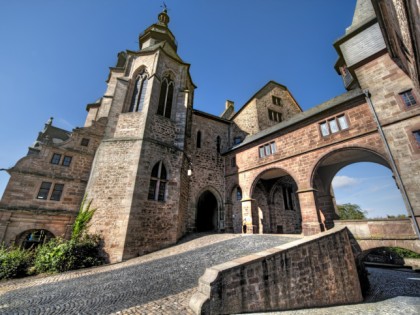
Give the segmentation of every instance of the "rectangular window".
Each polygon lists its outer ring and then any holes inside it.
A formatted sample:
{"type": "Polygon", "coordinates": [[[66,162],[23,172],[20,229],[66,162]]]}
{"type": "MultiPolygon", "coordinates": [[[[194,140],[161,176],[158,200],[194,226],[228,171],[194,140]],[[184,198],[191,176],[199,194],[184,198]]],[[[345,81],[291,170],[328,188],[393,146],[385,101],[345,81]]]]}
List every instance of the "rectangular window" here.
{"type": "Polygon", "coordinates": [[[274,154],[276,151],[276,146],[275,142],[271,142],[271,143],[266,144],[260,147],[259,148],[259,156],[260,158],[274,154]]]}
{"type": "Polygon", "coordinates": [[[417,103],[416,99],[413,93],[412,94],[412,90],[408,90],[399,94],[401,97],[406,107],[410,107],[416,105],[417,103]]]}
{"type": "Polygon", "coordinates": [[[62,164],[64,166],[68,166],[66,167],[70,166],[71,160],[72,162],[72,157],[68,156],[64,156],[62,164]]]}
{"type": "Polygon", "coordinates": [[[416,141],[418,147],[420,147],[420,130],[416,130],[418,131],[413,131],[413,135],[416,141]]]}
{"type": "Polygon", "coordinates": [[[330,135],[349,128],[349,126],[345,115],[342,115],[338,116],[323,122],[319,124],[321,133],[323,137],[330,135]]]}
{"type": "Polygon", "coordinates": [[[50,182],[42,182],[40,189],[37,196],[37,199],[47,200],[48,196],[52,183],[50,182]]]}
{"type": "Polygon", "coordinates": [[[328,121],[331,132],[332,133],[337,133],[339,130],[337,122],[334,118],[333,120],[330,120],[328,121]]]}
{"type": "Polygon", "coordinates": [[[272,96],[272,100],[273,104],[281,106],[282,105],[282,101],[281,98],[274,96],[272,96]]]}
{"type": "Polygon", "coordinates": [[[280,122],[282,121],[282,114],[278,112],[268,109],[269,119],[273,121],[280,122]]]}
{"type": "Polygon", "coordinates": [[[53,164],[58,165],[60,162],[61,158],[61,154],[54,153],[53,155],[50,163],[53,164]]]}
{"type": "Polygon", "coordinates": [[[348,124],[345,116],[344,115],[337,117],[339,125],[341,130],[348,129],[348,124]]]}
{"type": "Polygon", "coordinates": [[[86,148],[89,144],[89,139],[87,138],[82,138],[81,142],[81,146],[86,146],[86,148]]]}
{"type": "Polygon", "coordinates": [[[55,184],[51,195],[50,200],[59,201],[61,197],[64,185],[65,184],[55,184]]]}

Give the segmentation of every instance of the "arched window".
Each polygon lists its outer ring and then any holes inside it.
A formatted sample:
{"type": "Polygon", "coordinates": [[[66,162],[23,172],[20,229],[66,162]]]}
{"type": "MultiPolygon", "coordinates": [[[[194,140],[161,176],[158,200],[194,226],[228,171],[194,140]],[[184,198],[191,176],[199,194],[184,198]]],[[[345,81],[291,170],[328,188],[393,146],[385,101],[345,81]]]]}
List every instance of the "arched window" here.
{"type": "Polygon", "coordinates": [[[243,200],[242,199],[242,191],[240,187],[237,187],[236,192],[236,197],[237,201],[243,200]]]}
{"type": "Polygon", "coordinates": [[[196,146],[197,148],[201,148],[201,131],[198,131],[197,134],[196,142],[196,146]]]}
{"type": "Polygon", "coordinates": [[[129,112],[140,112],[142,109],[144,105],[145,96],[148,82],[147,76],[145,72],[143,72],[137,76],[135,83],[134,90],[131,101],[130,105],[129,112]]]}
{"type": "Polygon", "coordinates": [[[165,77],[162,81],[160,95],[158,109],[157,114],[161,115],[165,117],[170,118],[171,117],[171,113],[173,97],[174,83],[169,77],[165,77]]]}
{"type": "Polygon", "coordinates": [[[164,166],[162,161],[156,163],[152,170],[149,189],[148,198],[150,200],[164,201],[165,199],[165,194],[167,179],[167,172],[165,166],[164,166]]]}
{"type": "Polygon", "coordinates": [[[217,136],[216,143],[217,149],[217,153],[220,153],[221,147],[221,140],[220,136],[217,136]]]}

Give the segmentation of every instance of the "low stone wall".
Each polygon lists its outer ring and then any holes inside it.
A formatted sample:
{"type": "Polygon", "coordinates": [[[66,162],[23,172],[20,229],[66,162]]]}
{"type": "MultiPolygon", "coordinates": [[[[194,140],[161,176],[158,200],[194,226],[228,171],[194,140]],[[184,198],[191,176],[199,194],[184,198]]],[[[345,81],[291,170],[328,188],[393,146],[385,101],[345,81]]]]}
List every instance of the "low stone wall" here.
{"type": "Polygon", "coordinates": [[[198,292],[191,298],[190,307],[197,314],[226,314],[317,307],[361,302],[363,300],[355,261],[350,242],[347,228],[335,228],[323,233],[312,236],[216,266],[207,269],[204,274],[199,280],[198,292]]]}

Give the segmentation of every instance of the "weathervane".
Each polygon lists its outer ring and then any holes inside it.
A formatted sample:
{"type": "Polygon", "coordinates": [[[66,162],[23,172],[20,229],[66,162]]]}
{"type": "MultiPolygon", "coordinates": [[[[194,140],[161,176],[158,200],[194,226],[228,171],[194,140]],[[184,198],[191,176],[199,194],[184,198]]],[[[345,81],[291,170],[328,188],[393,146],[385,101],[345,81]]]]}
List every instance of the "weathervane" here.
{"type": "Polygon", "coordinates": [[[164,8],[164,11],[167,11],[167,6],[165,2],[162,3],[164,4],[160,6],[164,8]]]}

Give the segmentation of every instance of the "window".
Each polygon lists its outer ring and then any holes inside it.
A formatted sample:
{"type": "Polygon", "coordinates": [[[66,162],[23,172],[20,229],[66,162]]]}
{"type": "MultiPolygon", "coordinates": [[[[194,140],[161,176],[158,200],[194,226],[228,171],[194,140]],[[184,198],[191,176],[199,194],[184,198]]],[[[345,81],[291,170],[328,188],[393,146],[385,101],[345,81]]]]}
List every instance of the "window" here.
{"type": "Polygon", "coordinates": [[[420,130],[415,130],[417,131],[413,131],[413,134],[414,138],[416,141],[417,146],[420,148],[420,130]]]}
{"type": "Polygon", "coordinates": [[[236,157],[232,157],[231,160],[231,167],[236,167],[236,157]]]}
{"type": "Polygon", "coordinates": [[[273,104],[281,106],[282,105],[282,101],[281,98],[274,96],[272,96],[272,102],[273,104]]]}
{"type": "Polygon", "coordinates": [[[152,170],[149,188],[148,199],[151,200],[164,201],[165,199],[165,194],[167,179],[167,174],[165,166],[164,166],[162,161],[160,161],[154,166],[152,170]]]}
{"type": "Polygon", "coordinates": [[[282,114],[278,112],[268,109],[269,119],[273,121],[280,122],[282,121],[282,114]]]}
{"type": "Polygon", "coordinates": [[[236,200],[238,201],[242,200],[242,191],[240,187],[237,187],[236,192],[236,200]]]}
{"type": "Polygon", "coordinates": [[[412,90],[408,90],[399,94],[401,97],[403,101],[405,106],[408,107],[409,107],[413,106],[417,104],[417,101],[413,93],[412,94],[412,90]]]}
{"type": "Polygon", "coordinates": [[[52,183],[50,182],[42,182],[42,183],[37,196],[37,199],[47,200],[48,196],[52,183]]]}
{"type": "Polygon", "coordinates": [[[169,118],[171,117],[171,112],[173,96],[174,84],[174,82],[167,77],[165,77],[162,81],[161,89],[158,108],[157,114],[169,118]]]}
{"type": "Polygon", "coordinates": [[[324,122],[320,123],[320,128],[322,136],[327,136],[349,128],[347,120],[344,114],[339,116],[335,117],[324,122]]]}
{"type": "Polygon", "coordinates": [[[197,148],[201,148],[201,131],[198,131],[197,133],[196,146],[197,148]]]}
{"type": "Polygon", "coordinates": [[[81,142],[81,146],[86,146],[86,148],[89,144],[89,139],[87,138],[82,138],[81,142]]]}
{"type": "Polygon", "coordinates": [[[147,76],[145,72],[144,71],[139,75],[137,76],[132,97],[130,104],[129,112],[140,112],[142,109],[144,105],[145,96],[148,82],[147,76]]]}
{"type": "Polygon", "coordinates": [[[62,164],[64,166],[68,166],[66,167],[70,166],[71,160],[72,162],[72,157],[68,156],[64,156],[62,164]]]}
{"type": "Polygon", "coordinates": [[[292,187],[287,186],[283,186],[283,195],[284,205],[285,209],[289,210],[293,210],[294,209],[293,204],[293,192],[292,187]]]}
{"type": "Polygon", "coordinates": [[[61,154],[54,153],[53,155],[50,163],[53,164],[58,165],[60,162],[61,158],[61,154]]]}
{"type": "Polygon", "coordinates": [[[216,141],[217,153],[220,153],[221,149],[221,140],[220,136],[217,136],[216,141]]]}
{"type": "Polygon", "coordinates": [[[242,142],[242,138],[240,137],[234,137],[234,145],[240,144],[242,142]]]}
{"type": "Polygon", "coordinates": [[[55,184],[51,195],[50,200],[59,201],[61,197],[63,190],[64,184],[55,184]]]}
{"type": "Polygon", "coordinates": [[[259,147],[259,156],[260,158],[274,154],[276,151],[276,146],[275,142],[270,142],[272,143],[269,143],[259,147]]]}

